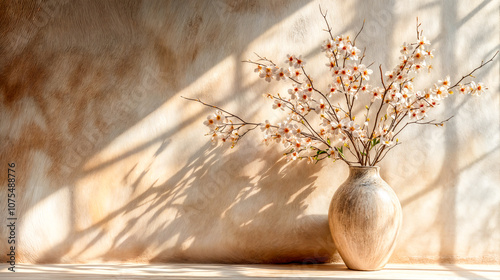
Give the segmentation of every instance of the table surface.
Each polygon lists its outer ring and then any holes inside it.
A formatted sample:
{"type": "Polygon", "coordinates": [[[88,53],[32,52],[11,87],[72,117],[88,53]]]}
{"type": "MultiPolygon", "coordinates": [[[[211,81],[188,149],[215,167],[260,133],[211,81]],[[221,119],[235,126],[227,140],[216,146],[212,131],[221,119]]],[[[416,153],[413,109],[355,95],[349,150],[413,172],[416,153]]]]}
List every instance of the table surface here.
{"type": "Polygon", "coordinates": [[[297,264],[276,265],[264,264],[260,265],[246,264],[170,264],[107,264],[16,264],[15,273],[8,271],[9,265],[5,264],[0,265],[0,279],[131,279],[260,279],[483,279],[500,280],[500,265],[470,265],[458,264],[454,265],[404,264],[388,264],[384,270],[367,272],[349,270],[342,264],[301,265],[297,264]]]}

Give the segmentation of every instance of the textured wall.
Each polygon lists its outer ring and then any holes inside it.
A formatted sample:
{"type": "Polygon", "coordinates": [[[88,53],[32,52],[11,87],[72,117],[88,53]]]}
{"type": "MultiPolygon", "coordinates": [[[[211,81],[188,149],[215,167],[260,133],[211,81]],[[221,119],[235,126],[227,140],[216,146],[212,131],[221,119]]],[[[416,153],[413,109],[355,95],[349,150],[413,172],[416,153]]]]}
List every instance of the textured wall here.
{"type": "MultiPolygon", "coordinates": [[[[0,221],[5,224],[7,213],[6,197],[7,162],[16,162],[17,260],[24,262],[150,261],[277,262],[338,259],[328,232],[327,217],[328,204],[335,190],[347,176],[347,167],[340,163],[322,162],[314,166],[301,162],[288,164],[281,157],[281,146],[261,146],[259,133],[250,134],[234,149],[210,146],[203,121],[210,110],[184,100],[180,96],[198,97],[255,121],[281,118],[261,95],[266,92],[286,91],[286,87],[257,79],[252,66],[240,61],[254,57],[253,51],[281,62],[287,53],[302,54],[308,61],[307,68],[320,84],[328,84],[324,57],[318,46],[327,36],[317,4],[328,10],[334,34],[355,34],[365,18],[366,24],[357,44],[367,47],[367,60],[391,69],[397,60],[399,44],[415,39],[415,19],[418,15],[425,33],[436,49],[433,74],[425,75],[420,84],[426,85],[449,74],[455,81],[499,49],[499,1],[329,1],[85,1],[54,0],[45,2],[0,1],[0,155],[2,167],[0,171],[0,221]]],[[[433,116],[440,119],[455,116],[445,127],[412,127],[400,138],[404,143],[380,164],[383,178],[394,188],[402,203],[404,215],[402,231],[392,261],[411,262],[500,262],[500,132],[499,59],[476,74],[477,78],[487,83],[490,90],[480,98],[453,96],[433,116]]],[[[8,228],[0,227],[0,258],[6,258],[8,228]]]]}

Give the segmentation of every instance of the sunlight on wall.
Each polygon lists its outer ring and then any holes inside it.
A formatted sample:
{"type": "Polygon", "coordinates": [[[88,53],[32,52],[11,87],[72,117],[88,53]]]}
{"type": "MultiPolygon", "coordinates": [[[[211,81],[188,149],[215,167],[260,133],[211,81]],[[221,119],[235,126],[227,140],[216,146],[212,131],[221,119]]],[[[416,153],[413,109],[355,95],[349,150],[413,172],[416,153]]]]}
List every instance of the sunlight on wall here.
{"type": "Polygon", "coordinates": [[[38,167],[50,168],[51,162],[49,158],[41,152],[35,152],[32,156],[34,169],[29,172],[29,180],[25,186],[29,186],[22,198],[25,202],[30,201],[38,201],[27,211],[23,213],[17,213],[20,218],[18,224],[22,224],[19,228],[19,241],[22,245],[26,251],[38,252],[36,254],[42,254],[50,250],[59,243],[66,239],[70,231],[69,225],[71,224],[70,215],[72,206],[70,205],[71,197],[69,189],[65,187],[60,188],[56,191],[47,196],[45,194],[40,186],[50,185],[51,183],[48,178],[38,171],[38,167]]]}
{"type": "MultiPolygon", "coordinates": [[[[372,83],[378,85],[378,65],[390,70],[398,58],[400,44],[414,40],[416,16],[435,49],[434,72],[422,75],[418,82],[425,87],[449,73],[455,81],[493,54],[500,44],[498,35],[498,1],[479,1],[433,1],[262,1],[237,3],[230,1],[146,1],[130,5],[70,2],[34,35],[26,50],[10,50],[5,59],[10,66],[1,74],[0,99],[1,135],[8,139],[9,147],[3,146],[0,156],[17,161],[26,170],[18,188],[24,193],[21,200],[20,257],[24,262],[156,262],[179,261],[208,262],[274,262],[339,260],[330,237],[327,221],[328,206],[335,190],[347,177],[348,168],[341,163],[323,162],[313,165],[302,162],[286,163],[281,145],[265,146],[258,128],[241,140],[235,148],[212,146],[203,122],[212,109],[180,97],[198,98],[252,121],[282,121],[286,116],[271,108],[271,102],[261,96],[265,93],[286,93],[290,84],[261,80],[246,59],[257,60],[256,53],[283,66],[286,54],[303,55],[307,62],[306,69],[319,88],[326,88],[331,78],[320,45],[328,36],[318,6],[327,11],[333,34],[354,36],[366,21],[356,45],[366,48],[365,64],[372,64],[372,83]],[[107,17],[95,16],[104,10],[107,17]]],[[[498,262],[500,238],[499,144],[500,102],[497,60],[477,73],[477,79],[487,82],[490,91],[477,98],[455,94],[430,117],[440,119],[455,116],[445,127],[412,127],[399,137],[402,142],[380,165],[382,177],[393,187],[402,203],[404,214],[402,231],[392,262],[498,262]]],[[[9,32],[16,33],[22,29],[10,18],[9,32]]],[[[12,12],[24,15],[14,2],[12,12]]]]}

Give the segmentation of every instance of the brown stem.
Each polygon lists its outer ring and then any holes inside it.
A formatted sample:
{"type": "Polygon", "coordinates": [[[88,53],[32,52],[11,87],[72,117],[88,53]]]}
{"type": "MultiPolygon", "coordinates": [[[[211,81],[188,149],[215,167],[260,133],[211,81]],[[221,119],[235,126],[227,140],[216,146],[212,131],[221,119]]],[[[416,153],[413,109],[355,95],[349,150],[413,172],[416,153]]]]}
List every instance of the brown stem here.
{"type": "Polygon", "coordinates": [[[322,11],[321,6],[319,6],[320,12],[323,17],[325,21],[327,26],[327,30],[324,31],[327,31],[330,35],[331,39],[334,40],[334,37],[332,33],[331,32],[331,28],[328,21],[326,17],[327,16],[327,12],[326,10],[324,14],[322,11]]]}
{"type": "MultiPolygon", "coordinates": [[[[401,143],[397,143],[387,149],[385,153],[381,158],[376,161],[375,161],[373,165],[375,165],[379,162],[383,160],[390,150],[394,148],[395,147],[401,143]]],[[[388,146],[384,146],[384,148],[386,147],[388,146]]]]}
{"type": "Polygon", "coordinates": [[[298,115],[299,115],[304,122],[305,123],[304,125],[311,133],[312,134],[317,136],[318,140],[325,144],[326,145],[331,148],[331,147],[327,142],[322,139],[318,132],[313,128],[305,117],[295,109],[295,106],[290,102],[286,100],[285,100],[278,96],[277,98],[275,97],[273,97],[282,101],[292,106],[291,110],[298,115]]]}
{"type": "Polygon", "coordinates": [[[355,46],[355,43],[358,36],[359,36],[363,29],[365,24],[365,20],[363,20],[363,22],[362,26],[355,37],[353,41],[352,45],[355,46]]]}
{"type": "Polygon", "coordinates": [[[416,19],[417,22],[416,25],[417,40],[421,40],[419,39],[420,37],[419,28],[421,24],[418,23],[418,16],[416,19]]]}
{"type": "Polygon", "coordinates": [[[378,121],[380,112],[383,106],[384,106],[384,102],[388,89],[385,85],[384,81],[383,80],[382,69],[381,65],[379,65],[379,69],[381,78],[382,84],[384,88],[384,94],[383,92],[381,103],[377,112],[371,134],[369,135],[373,135],[377,126],[378,121]]]}
{"type": "Polygon", "coordinates": [[[182,96],[180,97],[183,98],[187,100],[192,101],[198,102],[208,107],[215,108],[231,116],[236,118],[242,122],[248,124],[257,124],[255,123],[250,123],[245,121],[238,116],[231,113],[221,108],[204,102],[199,99],[190,98],[182,96]]]}
{"type": "Polygon", "coordinates": [[[313,83],[309,76],[307,74],[302,65],[301,68],[304,74],[307,78],[310,84],[314,91],[321,95],[327,102],[329,106],[328,111],[331,111],[331,113],[334,117],[334,118],[337,122],[339,121],[338,117],[333,109],[333,107],[330,102],[328,98],[320,91],[314,87],[313,83]]]}
{"type": "Polygon", "coordinates": [[[457,83],[449,88],[450,89],[454,88],[459,85],[461,81],[462,81],[466,78],[472,76],[473,73],[477,70],[483,67],[489,63],[493,61],[493,60],[497,55],[499,52],[498,50],[489,60],[485,62],[481,61],[481,62],[480,66],[477,67],[469,73],[461,78],[457,83]]]}
{"type": "Polygon", "coordinates": [[[384,145],[383,146],[383,147],[377,150],[376,149],[375,157],[371,165],[373,166],[380,161],[378,161],[378,160],[382,153],[385,149],[388,146],[384,145]]]}

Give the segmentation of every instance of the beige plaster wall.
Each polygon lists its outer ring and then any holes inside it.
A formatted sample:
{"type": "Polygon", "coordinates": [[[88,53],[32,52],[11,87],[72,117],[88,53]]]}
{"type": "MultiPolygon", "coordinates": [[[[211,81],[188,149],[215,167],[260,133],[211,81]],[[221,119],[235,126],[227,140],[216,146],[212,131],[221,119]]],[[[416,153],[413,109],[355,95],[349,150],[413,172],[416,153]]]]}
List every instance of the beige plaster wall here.
{"type": "MultiPolygon", "coordinates": [[[[6,223],[7,163],[15,161],[17,178],[16,199],[16,253],[18,262],[65,262],[112,261],[158,262],[171,261],[221,262],[306,262],[339,260],[331,240],[326,219],[329,202],[334,192],[347,176],[347,167],[339,162],[308,165],[304,162],[285,163],[280,146],[263,146],[260,133],[249,134],[235,149],[210,146],[203,121],[210,110],[184,100],[179,96],[198,97],[255,121],[267,119],[278,120],[283,117],[272,110],[262,93],[286,91],[286,87],[258,79],[251,65],[240,62],[258,53],[281,62],[287,53],[302,54],[308,61],[307,69],[319,84],[328,84],[324,58],[318,47],[326,35],[318,6],[328,10],[334,34],[355,34],[365,19],[365,28],[357,43],[367,47],[367,61],[391,69],[398,58],[398,46],[414,39],[416,16],[436,50],[433,74],[423,76],[421,86],[450,74],[454,82],[499,48],[499,1],[106,1],[0,1],[0,129],[1,187],[0,222],[6,223]]],[[[500,127],[499,59],[477,73],[476,77],[488,84],[490,90],[480,98],[453,96],[433,116],[439,120],[455,115],[445,127],[411,127],[400,138],[404,143],[380,164],[382,177],[394,188],[403,205],[404,221],[399,241],[391,262],[447,262],[500,263],[500,127]]],[[[8,232],[6,227],[0,227],[0,259],[6,259],[8,232]]]]}

